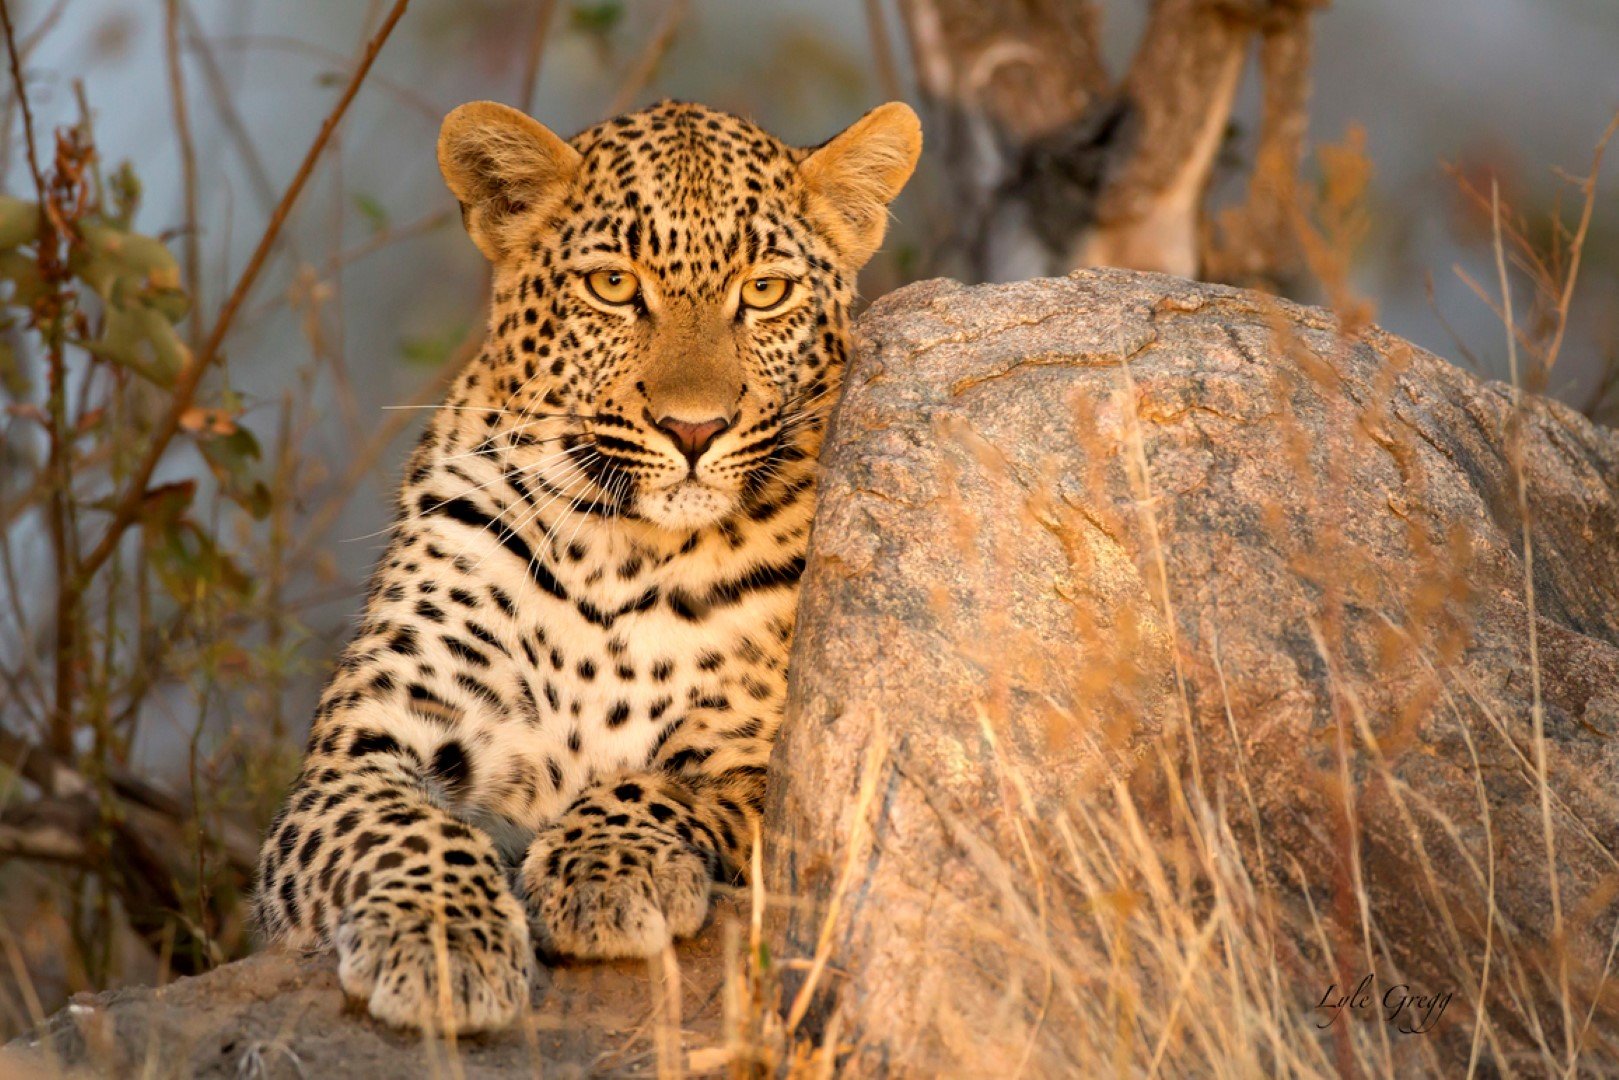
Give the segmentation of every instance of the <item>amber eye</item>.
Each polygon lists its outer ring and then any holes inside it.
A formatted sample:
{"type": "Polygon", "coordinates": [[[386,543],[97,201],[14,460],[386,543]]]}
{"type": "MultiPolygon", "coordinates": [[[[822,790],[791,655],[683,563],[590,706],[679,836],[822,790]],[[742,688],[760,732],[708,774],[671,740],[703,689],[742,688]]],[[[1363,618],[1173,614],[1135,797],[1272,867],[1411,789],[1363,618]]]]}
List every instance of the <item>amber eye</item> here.
{"type": "Polygon", "coordinates": [[[600,270],[586,276],[586,285],[594,296],[605,303],[617,305],[627,304],[634,300],[639,293],[639,282],[633,274],[617,270],[600,270]]]}
{"type": "Polygon", "coordinates": [[[743,306],[759,310],[764,310],[776,307],[784,301],[791,291],[793,283],[788,278],[774,277],[764,277],[747,281],[742,287],[741,300],[743,306]]]}

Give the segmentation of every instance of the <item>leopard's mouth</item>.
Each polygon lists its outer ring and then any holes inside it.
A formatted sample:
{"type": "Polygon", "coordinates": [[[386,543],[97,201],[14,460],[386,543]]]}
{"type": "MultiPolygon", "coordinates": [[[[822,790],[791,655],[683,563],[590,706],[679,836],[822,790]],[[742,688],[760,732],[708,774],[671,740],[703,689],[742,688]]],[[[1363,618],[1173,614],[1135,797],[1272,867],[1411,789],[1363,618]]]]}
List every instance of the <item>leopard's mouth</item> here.
{"type": "Polygon", "coordinates": [[[672,531],[687,532],[712,526],[738,512],[744,493],[715,483],[705,467],[691,467],[682,475],[667,467],[660,456],[655,464],[645,459],[653,457],[644,446],[611,430],[583,431],[569,441],[569,456],[578,473],[590,479],[588,500],[613,515],[637,517],[652,524],[672,531]]]}
{"type": "Polygon", "coordinates": [[[693,476],[689,475],[671,484],[655,489],[646,489],[636,493],[633,505],[637,515],[654,524],[674,531],[690,531],[715,525],[735,513],[739,501],[736,493],[721,490],[693,476]]]}

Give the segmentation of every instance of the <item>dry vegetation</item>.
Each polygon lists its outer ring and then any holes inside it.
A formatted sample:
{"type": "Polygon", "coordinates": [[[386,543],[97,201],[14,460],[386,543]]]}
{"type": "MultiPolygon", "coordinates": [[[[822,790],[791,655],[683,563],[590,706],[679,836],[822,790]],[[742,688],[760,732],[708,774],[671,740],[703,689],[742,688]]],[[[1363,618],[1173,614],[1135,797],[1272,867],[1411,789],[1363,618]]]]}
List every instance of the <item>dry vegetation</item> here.
{"type": "MultiPolygon", "coordinates": [[[[383,228],[357,248],[297,254],[286,290],[267,299],[258,281],[284,248],[283,228],[407,3],[379,9],[294,177],[279,194],[243,270],[218,296],[202,295],[188,114],[203,100],[231,116],[216,57],[182,0],[167,0],[167,60],[190,219],[161,237],[135,231],[140,164],[112,166],[97,154],[91,101],[63,127],[44,125],[30,106],[27,59],[62,7],[24,29],[2,3],[11,77],[5,107],[20,125],[26,165],[0,201],[0,278],[7,282],[0,368],[0,573],[5,599],[0,676],[0,1034],[26,1031],[73,992],[201,972],[251,949],[244,902],[259,827],[296,763],[304,717],[283,715],[284,686],[323,665],[330,643],[310,641],[299,612],[326,597],[352,595],[355,583],[329,580],[301,594],[343,508],[478,340],[478,327],[442,343],[415,399],[374,426],[359,416],[320,309],[341,269],[450,217],[383,228]],[[231,389],[230,346],[253,306],[286,304],[306,315],[310,356],[287,370],[279,398],[249,402],[231,389]],[[342,469],[328,472],[302,449],[316,396],[334,399],[359,437],[342,469]],[[151,737],[184,757],[184,788],[154,783],[136,746],[151,737]],[[182,43],[206,78],[187,86],[182,43]]],[[[1060,1024],[1070,1057],[1112,1074],[1351,1076],[1439,1071],[1438,1042],[1394,1041],[1384,1025],[1338,1023],[1323,1032],[1298,996],[1303,974],[1376,968],[1388,935],[1360,893],[1354,786],[1340,776],[1338,909],[1314,910],[1297,867],[1252,862],[1257,777],[1238,759],[1228,787],[1204,775],[1186,687],[1144,760],[1154,784],[1118,782],[1053,812],[1039,802],[1016,754],[997,755],[1013,848],[985,836],[965,848],[1008,898],[984,934],[1040,969],[1039,985],[1009,988],[1007,1047],[960,1049],[965,1070],[1024,1071],[1041,1025],[1060,1024]]],[[[827,955],[771,956],[769,913],[801,899],[766,896],[758,876],[742,897],[750,921],[727,929],[728,967],[717,1040],[683,1038],[676,955],[650,965],[648,1021],[628,1059],[665,1075],[722,1070],[832,1076],[842,1043],[837,1014],[811,1005],[838,982],[827,955]]],[[[1457,186],[1485,223],[1499,274],[1467,284],[1499,314],[1517,386],[1542,390],[1563,352],[1608,128],[1587,176],[1567,179],[1574,207],[1539,223],[1460,172],[1457,186]]],[[[1608,957],[1525,956],[1493,926],[1493,905],[1467,917],[1492,928],[1486,964],[1465,974],[1452,1010],[1472,1001],[1469,1074],[1522,1033],[1498,1033],[1486,1004],[1495,992],[1516,1000],[1540,1043],[1525,1073],[1580,1075],[1584,1053],[1614,1054],[1608,957]],[[1541,1015],[1539,979],[1550,979],[1558,1015],[1541,1015]]],[[[1289,245],[1352,335],[1375,314],[1350,285],[1355,246],[1365,232],[1370,168],[1354,137],[1319,154],[1316,183],[1296,195],[1289,245]]],[[[1139,516],[1120,526],[1144,539],[1158,611],[1107,649],[1081,689],[1129,719],[1139,643],[1165,634],[1180,679],[1175,597],[1161,563],[1153,467],[1133,429],[1123,443],[1139,516]]],[[[1456,547],[1429,545],[1432,624],[1388,627],[1391,671],[1422,641],[1424,656],[1455,657],[1444,616],[1467,590],[1456,547]]],[[[1353,548],[1325,528],[1318,549],[1299,553],[1295,572],[1321,590],[1321,651],[1341,651],[1336,613],[1356,561],[1353,548]]],[[[674,0],[629,64],[613,108],[641,98],[689,5],[674,0]]],[[[981,708],[984,741],[997,749],[1017,722],[997,674],[1042,660],[1011,648],[995,657],[981,708]]],[[[851,814],[848,866],[874,842],[868,810],[891,749],[877,740],[851,814]]],[[[1333,700],[1339,762],[1356,746],[1382,753],[1348,681],[1333,700]]],[[[518,93],[531,99],[555,3],[540,4],[518,93]]],[[[1612,419],[1619,406],[1619,351],[1586,411],[1612,419]]],[[[1130,723],[1087,736],[1078,718],[1052,713],[1049,738],[1110,738],[1130,723]]],[[[984,524],[964,502],[955,509],[966,552],[984,524]]],[[[1541,710],[1531,718],[1550,836],[1541,710]]],[[[1330,488],[1300,512],[1330,522],[1330,488]]],[[[1434,671],[1433,697],[1456,691],[1456,672],[1434,671]]],[[[1499,850],[1473,869],[1489,891],[1499,850]]],[[[1285,446],[1307,481],[1309,446],[1285,446]]],[[[432,1067],[457,1074],[453,1041],[432,1067]]],[[[1029,513],[1056,514],[1051,496],[1029,513]]],[[[1553,924],[1577,916],[1554,905],[1553,924]]]]}

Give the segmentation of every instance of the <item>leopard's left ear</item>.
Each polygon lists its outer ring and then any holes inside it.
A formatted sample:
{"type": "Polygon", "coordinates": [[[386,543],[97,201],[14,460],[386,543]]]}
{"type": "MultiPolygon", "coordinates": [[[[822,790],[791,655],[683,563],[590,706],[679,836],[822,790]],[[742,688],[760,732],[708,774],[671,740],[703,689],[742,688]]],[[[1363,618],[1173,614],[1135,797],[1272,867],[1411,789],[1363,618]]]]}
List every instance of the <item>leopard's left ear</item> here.
{"type": "Polygon", "coordinates": [[[880,246],[887,226],[887,205],[896,197],[914,171],[922,146],[921,125],[914,111],[903,102],[891,102],[875,109],[825,144],[811,152],[800,164],[800,172],[807,189],[810,211],[827,232],[834,244],[855,268],[863,265],[880,246]]]}
{"type": "Polygon", "coordinates": [[[462,206],[463,219],[471,239],[492,262],[498,261],[517,243],[520,224],[560,202],[579,167],[582,156],[564,140],[522,112],[499,103],[485,101],[462,104],[444,119],[438,142],[438,158],[446,183],[462,206]]]}

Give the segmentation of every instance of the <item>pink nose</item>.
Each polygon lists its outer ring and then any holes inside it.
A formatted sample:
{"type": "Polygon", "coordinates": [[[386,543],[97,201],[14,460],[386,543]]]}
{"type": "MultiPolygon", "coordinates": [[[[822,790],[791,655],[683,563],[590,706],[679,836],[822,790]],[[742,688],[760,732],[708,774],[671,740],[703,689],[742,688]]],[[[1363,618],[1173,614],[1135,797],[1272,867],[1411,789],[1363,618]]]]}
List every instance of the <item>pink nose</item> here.
{"type": "Polygon", "coordinates": [[[719,435],[730,427],[730,421],[723,418],[715,418],[695,423],[679,420],[667,416],[657,421],[657,427],[670,437],[693,467],[701,456],[719,435]]]}

